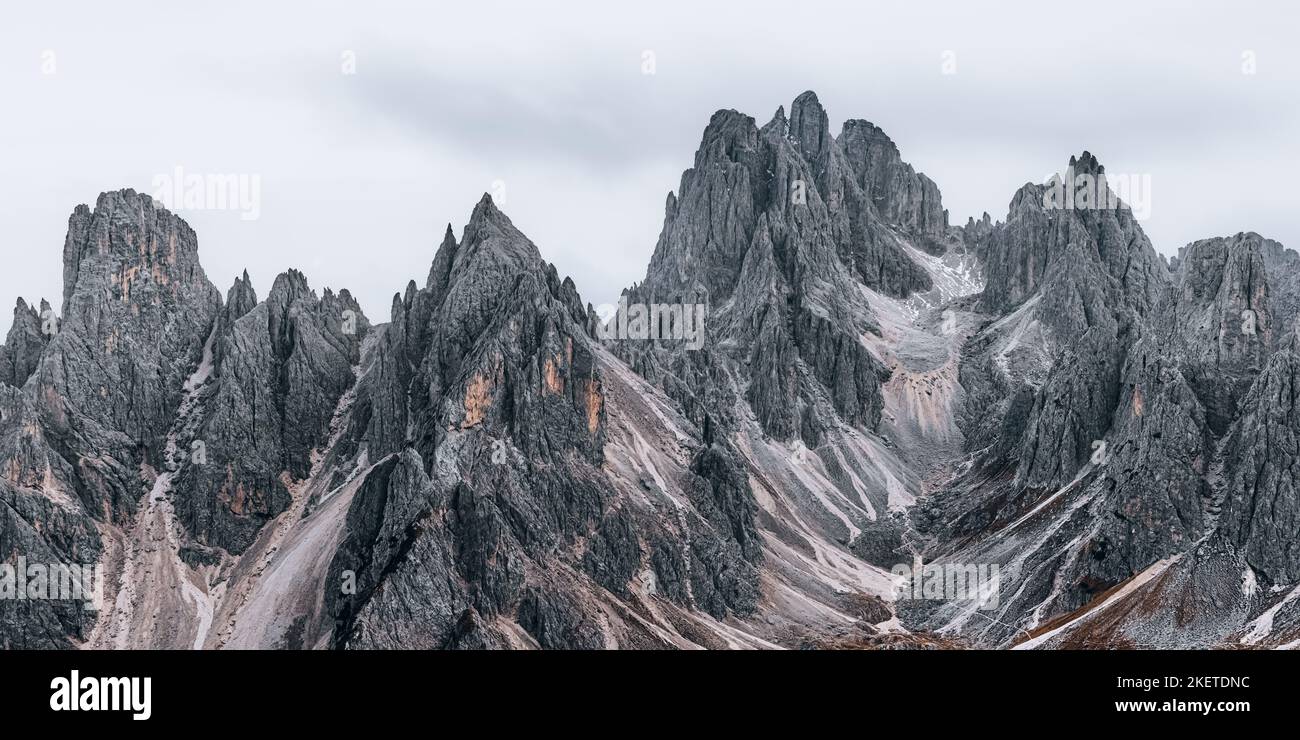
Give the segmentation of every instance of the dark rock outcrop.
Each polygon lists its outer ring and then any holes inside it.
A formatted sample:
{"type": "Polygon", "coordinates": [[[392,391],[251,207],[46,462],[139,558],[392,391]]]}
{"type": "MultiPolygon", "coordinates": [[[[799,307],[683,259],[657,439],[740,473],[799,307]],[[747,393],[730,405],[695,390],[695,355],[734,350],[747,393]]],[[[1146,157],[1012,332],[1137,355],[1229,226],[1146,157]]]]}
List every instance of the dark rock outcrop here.
{"type": "Polygon", "coordinates": [[[1051,189],[1061,184],[1026,185],[1013,197],[1007,222],[994,225],[981,239],[979,250],[984,256],[985,287],[977,309],[995,315],[1013,314],[1019,327],[1040,326],[1046,344],[1028,371],[1011,372],[1007,354],[1020,346],[1023,328],[1012,331],[1012,337],[981,335],[974,340],[1000,356],[992,363],[988,354],[967,353],[962,370],[962,384],[980,388],[1003,388],[977,416],[968,417],[966,430],[972,438],[987,437],[972,424],[987,424],[990,418],[1008,420],[1014,389],[1027,382],[1034,388],[1034,404],[1020,423],[1002,427],[998,449],[1017,451],[1017,484],[1035,489],[1063,485],[1091,455],[1092,443],[1105,437],[1120,396],[1120,372],[1143,323],[1171,278],[1127,206],[1118,202],[1111,207],[1102,165],[1088,152],[1070,161],[1066,177],[1088,177],[1099,191],[1097,207],[1067,207],[1054,202],[1051,189]],[[1023,313],[1012,313],[1032,301],[1023,313]]]}
{"type": "Polygon", "coordinates": [[[1268,360],[1241,401],[1240,411],[1223,444],[1225,453],[1222,465],[1223,504],[1221,531],[1224,537],[1242,552],[1248,565],[1269,585],[1293,584],[1300,580],[1300,546],[1295,539],[1300,529],[1300,470],[1297,466],[1300,450],[1300,411],[1297,407],[1297,394],[1300,390],[1300,339],[1293,330],[1285,332],[1278,349],[1268,360]]]}
{"type": "Polygon", "coordinates": [[[203,349],[220,309],[220,297],[199,266],[196,235],[183,220],[158,206],[151,197],[126,190],[101,195],[93,211],[80,205],[70,219],[64,250],[64,304],[58,334],[51,340],[29,382],[48,440],[60,455],[78,468],[78,494],[97,518],[128,521],[142,495],[139,465],[161,466],[166,436],[176,416],[186,379],[202,359],[203,349]]]}
{"type": "Polygon", "coordinates": [[[950,237],[936,187],[901,161],[892,142],[868,122],[850,121],[839,138],[831,137],[827,115],[814,94],[806,92],[794,101],[788,121],[782,110],[762,129],[751,118],[733,111],[718,111],[707,126],[693,168],[684,172],[678,194],[669,196],[663,230],[644,281],[625,292],[627,304],[707,304],[708,329],[704,352],[686,352],[678,345],[643,347],[623,342],[618,351],[636,370],[662,387],[700,420],[704,409],[725,425],[731,414],[728,366],[738,365],[749,380],[745,397],[766,432],[779,439],[799,438],[816,445],[822,429],[838,423],[815,410],[824,398],[840,417],[865,429],[874,429],[881,414],[880,384],[889,373],[859,340],[865,332],[879,332],[861,286],[895,297],[932,288],[931,277],[914,259],[911,242],[933,252],[943,252],[950,237]]]}
{"type": "Polygon", "coordinates": [[[209,351],[213,382],[201,391],[201,406],[207,413],[178,440],[188,454],[178,478],[178,511],[182,521],[200,543],[237,553],[249,546],[266,522],[283,512],[290,502],[289,487],[312,474],[312,453],[328,442],[336,406],[355,381],[352,367],[359,362],[360,345],[370,325],[346,289],[337,295],[327,289],[319,299],[301,273],[293,270],[278,276],[266,300],[259,304],[246,273],[232,286],[209,351]]]}
{"type": "Polygon", "coordinates": [[[41,355],[51,336],[57,333],[58,323],[48,303],[42,300],[39,311],[29,306],[20,297],[14,310],[13,323],[3,345],[0,345],[0,383],[16,387],[22,387],[35,370],[41,355]]]}
{"type": "MultiPolygon", "coordinates": [[[[1017,629],[1080,612],[1138,573],[1182,560],[1175,577],[1215,572],[1220,590],[1224,563],[1243,557],[1253,572],[1234,598],[1195,618],[1179,611],[1178,621],[1201,620],[1208,635],[1228,632],[1221,619],[1241,619],[1252,607],[1245,593],[1257,583],[1294,583],[1296,572],[1285,530],[1294,528],[1289,477],[1286,396],[1290,335],[1299,258],[1255,234],[1199,241],[1184,248],[1166,270],[1125,208],[1052,208],[1049,185],[1022,188],[1004,225],[967,225],[985,259],[987,286],[976,307],[994,318],[965,346],[961,379],[973,402],[962,421],[978,463],[917,512],[917,525],[940,543],[978,537],[978,542],[942,554],[951,561],[991,560],[1016,569],[1017,576],[993,621],[982,621],[976,632],[994,644],[1018,637],[1017,629]]],[[[917,624],[941,624],[955,616],[947,609],[912,609],[917,624]]],[[[1099,178],[1104,170],[1086,152],[1069,171],[1099,178]]],[[[1142,608],[1158,615],[1173,604],[1142,608]]]]}
{"type": "Polygon", "coordinates": [[[1020,188],[1003,223],[984,217],[951,228],[936,184],[904,162],[895,144],[875,124],[850,119],[836,138],[817,96],[805,92],[763,126],[734,110],[715,113],[666,213],[645,280],[623,292],[622,316],[603,318],[485,195],[458,240],[449,225],[421,288],[414,280],[392,302],[389,324],[372,326],[348,291],[315,293],[297,270],[281,274],[261,302],[245,272],[222,298],[200,269],[194,232],[147,196],[120,190],[72,213],[65,245],[62,315],[20,302],[0,355],[0,560],[109,566],[110,615],[97,615],[86,600],[0,599],[0,647],[45,648],[121,645],[472,649],[888,644],[873,625],[893,620],[981,645],[1166,646],[1171,633],[1199,647],[1230,638],[1257,645],[1297,619],[1282,595],[1300,581],[1297,385],[1300,380],[1300,255],[1253,233],[1194,242],[1165,264],[1090,153],[1071,159],[1065,179],[1020,188]],[[918,562],[1002,567],[1000,601],[986,611],[954,598],[890,601],[891,567],[918,562]],[[629,332],[631,306],[649,323],[629,332]]]}

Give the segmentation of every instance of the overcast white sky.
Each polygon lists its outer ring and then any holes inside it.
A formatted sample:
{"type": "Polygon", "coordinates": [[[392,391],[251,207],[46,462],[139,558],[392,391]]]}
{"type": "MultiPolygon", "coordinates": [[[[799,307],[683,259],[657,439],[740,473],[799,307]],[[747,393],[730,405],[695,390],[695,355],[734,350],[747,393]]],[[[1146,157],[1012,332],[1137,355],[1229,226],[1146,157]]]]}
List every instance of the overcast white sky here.
{"type": "Polygon", "coordinates": [[[102,191],[130,187],[147,193],[160,172],[257,174],[261,181],[260,218],[246,222],[237,211],[182,211],[198,233],[204,269],[223,292],[245,267],[263,298],[278,271],[298,266],[315,287],[350,288],[373,320],[386,321],[392,296],[412,278],[421,283],[448,221],[459,235],[476,199],[502,181],[506,212],[593,304],[611,301],[644,271],[662,223],[664,195],[676,188],[713,110],[735,107],[763,122],[805,89],[817,90],[837,133],[844,118],[866,118],[889,132],[908,161],[938,182],[954,224],[985,212],[1002,219],[1016,187],[1063,168],[1070,155],[1088,148],[1114,173],[1151,175],[1151,215],[1143,224],[1159,251],[1170,254],[1194,239],[1251,230],[1300,247],[1296,186],[1286,179],[1300,164],[1300,66],[1295,39],[1300,13],[1291,2],[770,2],[355,2],[8,3],[0,20],[0,331],[8,331],[14,299],[61,298],[61,249],[69,213],[102,191]],[[654,75],[642,74],[646,50],[654,51],[654,75]],[[944,52],[952,52],[956,74],[943,74],[944,52]],[[344,52],[355,58],[355,74],[343,74],[344,52]]]}

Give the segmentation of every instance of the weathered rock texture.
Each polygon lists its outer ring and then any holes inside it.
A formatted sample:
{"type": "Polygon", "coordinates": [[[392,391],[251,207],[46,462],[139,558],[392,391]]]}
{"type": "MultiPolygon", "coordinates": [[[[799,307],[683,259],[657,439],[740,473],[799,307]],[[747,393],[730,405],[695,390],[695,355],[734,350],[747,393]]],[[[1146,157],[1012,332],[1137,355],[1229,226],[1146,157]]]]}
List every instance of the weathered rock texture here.
{"type": "Polygon", "coordinates": [[[16,387],[22,387],[35,370],[41,354],[49,340],[57,331],[57,319],[48,303],[42,300],[39,311],[30,307],[20,297],[14,310],[14,319],[4,344],[0,345],[0,383],[16,387]]]}
{"type": "Polygon", "coordinates": [[[754,610],[758,551],[752,539],[752,511],[745,509],[746,480],[707,449],[699,451],[688,490],[699,513],[666,527],[659,515],[622,499],[602,467],[608,422],[606,382],[576,289],[542,261],[536,248],[485,195],[457,243],[449,228],[423,290],[412,286],[394,301],[392,320],[379,343],[374,369],[362,383],[353,422],[374,465],[365,475],[347,513],[347,534],[331,566],[327,584],[356,579],[356,592],[327,591],[326,606],[336,622],[331,643],[338,647],[506,647],[522,643],[555,648],[587,648],[655,639],[640,626],[611,627],[601,600],[630,595],[643,571],[671,599],[720,617],[754,610]]]}
{"type": "MultiPolygon", "coordinates": [[[[1276,592],[1294,583],[1294,509],[1287,468],[1286,403],[1278,404],[1278,382],[1285,382],[1295,308],[1296,254],[1254,234],[1199,241],[1183,249],[1168,269],[1160,262],[1126,208],[1059,209],[1044,206],[1046,186],[1025,186],[1013,201],[1007,223],[967,226],[985,260],[986,288],[974,309],[992,317],[963,350],[962,383],[970,392],[964,423],[976,464],[918,510],[917,524],[935,542],[928,554],[946,562],[997,562],[1014,574],[998,609],[985,620],[949,605],[908,605],[914,623],[978,636],[992,644],[1020,643],[1078,647],[1217,645],[1265,608],[1264,587],[1276,592]],[[1123,618],[1098,616],[1100,603],[1124,599],[1123,618]],[[1196,627],[1182,643],[1168,635],[1169,619],[1196,627]],[[1259,401],[1266,392],[1274,395],[1266,412],[1259,401]]],[[[1077,173],[1099,175],[1105,170],[1087,153],[1070,164],[1077,173]]]]}
{"type": "Polygon", "coordinates": [[[1253,233],[1197,241],[1163,262],[1127,207],[1110,203],[1103,166],[1086,151],[1067,171],[1099,185],[1087,202],[1052,197],[1075,181],[1021,187],[1002,222],[984,216],[951,228],[936,183],[913,169],[878,126],[850,119],[836,137],[815,94],[805,92],[763,126],[735,110],[715,113],[666,213],[646,277],[622,297],[656,317],[653,331],[636,336],[598,314],[485,195],[458,239],[449,225],[425,281],[394,297],[388,323],[372,326],[347,290],[315,292],[296,269],[278,276],[262,301],[245,273],[222,296],[201,271],[194,232],[150,198],[124,189],[77,208],[68,222],[61,312],[20,302],[0,355],[0,562],[100,564],[106,575],[98,613],[82,598],[0,598],[0,647],[548,648],[965,645],[1103,648],[1295,644],[1300,638],[1300,445],[1295,388],[1300,379],[1300,255],[1253,233]],[[998,564],[1003,578],[991,609],[959,597],[913,600],[896,593],[892,566],[998,564]],[[897,625],[939,636],[899,636],[897,625]]]}
{"type": "Polygon", "coordinates": [[[708,351],[696,358],[673,346],[646,349],[625,343],[620,352],[636,370],[662,386],[700,422],[705,407],[726,422],[731,410],[721,353],[743,368],[748,381],[745,397],[765,432],[780,439],[802,438],[808,445],[818,444],[823,427],[837,422],[816,409],[828,403],[836,415],[863,429],[873,430],[881,417],[880,385],[889,372],[859,341],[864,332],[880,332],[861,287],[897,297],[932,288],[931,276],[917,263],[914,243],[941,252],[950,235],[935,184],[902,162],[892,141],[866,121],[848,121],[839,137],[831,137],[828,117],[812,92],[795,99],[788,121],[782,109],[761,129],[752,118],[733,111],[719,111],[706,128],[693,168],[684,173],[678,193],[669,195],[664,227],[645,280],[625,293],[629,303],[708,304],[708,351]]]}
{"type": "Polygon", "coordinates": [[[301,273],[291,270],[277,278],[266,301],[259,303],[246,274],[232,286],[209,351],[214,381],[201,397],[208,414],[180,440],[191,453],[177,480],[180,518],[199,542],[235,553],[243,552],[267,522],[283,512],[290,503],[289,487],[312,474],[312,452],[328,442],[331,422],[340,399],[355,381],[352,369],[360,360],[360,343],[370,326],[346,289],[337,295],[328,290],[318,299],[301,273]]]}
{"type": "Polygon", "coordinates": [[[156,205],[152,198],[128,190],[101,195],[93,212],[80,205],[70,219],[64,249],[64,303],[59,331],[41,357],[28,388],[39,410],[48,441],[78,472],[77,496],[102,520],[122,522],[131,518],[141,497],[139,466],[161,467],[165,439],[179,408],[185,381],[200,359],[222,301],[199,265],[196,235],[183,220],[156,205]]]}

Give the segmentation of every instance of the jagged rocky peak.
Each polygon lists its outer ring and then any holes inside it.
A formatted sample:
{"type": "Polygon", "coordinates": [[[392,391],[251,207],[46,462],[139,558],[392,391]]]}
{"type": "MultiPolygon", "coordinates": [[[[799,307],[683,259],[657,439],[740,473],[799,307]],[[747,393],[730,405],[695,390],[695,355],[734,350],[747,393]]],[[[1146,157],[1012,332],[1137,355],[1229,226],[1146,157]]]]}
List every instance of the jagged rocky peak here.
{"type": "Polygon", "coordinates": [[[503,263],[502,267],[521,271],[541,263],[540,253],[535,245],[515,227],[512,221],[498,207],[490,194],[484,193],[471,213],[471,217],[463,232],[461,247],[457,251],[456,266],[462,271],[482,262],[497,264],[503,263]]]}
{"type": "Polygon", "coordinates": [[[328,289],[319,298],[302,273],[292,269],[278,275],[265,301],[248,306],[257,297],[246,273],[236,280],[214,340],[214,382],[202,391],[197,423],[186,427],[193,437],[183,441],[187,447],[203,443],[203,460],[187,460],[178,477],[177,513],[199,544],[238,553],[250,545],[266,522],[281,513],[290,503],[288,486],[311,475],[313,453],[327,441],[336,406],[355,380],[353,368],[360,360],[360,346],[371,325],[346,289],[337,295],[328,289]]]}
{"type": "Polygon", "coordinates": [[[161,463],[165,437],[181,400],[185,379],[199,363],[221,306],[220,296],[199,265],[197,239],[190,226],[146,195],[126,190],[100,194],[93,212],[82,204],[71,215],[64,247],[64,307],[58,333],[52,339],[32,377],[36,400],[49,436],[56,440],[61,453],[83,469],[82,493],[91,503],[90,510],[105,516],[128,516],[140,499],[139,474],[141,462],[156,470],[161,463]]]}
{"type": "MultiPolygon", "coordinates": [[[[684,172],[677,193],[668,197],[664,225],[644,281],[625,293],[629,303],[703,303],[709,306],[707,342],[728,346],[753,376],[746,394],[766,432],[784,440],[797,435],[812,443],[838,412],[851,423],[872,429],[880,416],[879,382],[889,374],[858,341],[865,332],[879,332],[865,289],[899,298],[934,287],[921,252],[942,253],[962,238],[959,230],[949,231],[934,187],[904,164],[886,137],[861,137],[862,126],[850,125],[850,136],[832,138],[827,114],[814,93],[806,92],[793,101],[788,121],[783,108],[760,130],[750,116],[729,109],[715,112],[704,131],[694,167],[684,172]]],[[[706,360],[623,344],[617,351],[639,372],[656,383],[668,376],[692,377],[719,372],[706,360]]],[[[699,419],[700,395],[671,379],[665,388],[699,419]]],[[[714,414],[730,415],[725,403],[717,403],[714,414]]],[[[695,390],[708,396],[721,392],[709,387],[695,390]]]]}
{"type": "Polygon", "coordinates": [[[1296,390],[1300,382],[1300,338],[1294,328],[1279,332],[1279,348],[1268,360],[1241,403],[1241,411],[1223,447],[1227,454],[1223,466],[1224,498],[1221,529],[1223,537],[1242,553],[1249,565],[1267,586],[1294,585],[1300,578],[1300,551],[1294,544],[1300,524],[1300,452],[1300,413],[1296,390]]]}
{"type": "Polygon", "coordinates": [[[588,619],[594,577],[624,590],[634,559],[636,531],[623,514],[608,511],[614,493],[609,477],[600,469],[606,424],[604,379],[585,326],[586,315],[571,281],[561,279],[530,242],[486,195],[476,206],[459,243],[449,229],[434,259],[426,289],[410,286],[393,304],[393,323],[383,331],[371,370],[359,388],[358,413],[368,424],[349,433],[363,439],[374,466],[366,474],[349,508],[347,535],[331,567],[331,573],[357,572],[357,594],[326,593],[326,609],[334,620],[333,637],[336,646],[426,645],[432,647],[507,646],[523,635],[545,647],[598,647],[602,630],[588,619]],[[587,555],[573,555],[576,540],[590,538],[587,555]]]}
{"type": "Polygon", "coordinates": [[[129,189],[101,194],[93,211],[80,204],[70,218],[64,249],[64,303],[61,330],[95,342],[97,351],[112,354],[118,340],[163,338],[165,351],[161,354],[170,370],[179,371],[196,357],[195,342],[201,347],[212,317],[221,303],[219,293],[206,277],[199,262],[197,237],[187,223],[148,196],[129,189]]]}
{"type": "Polygon", "coordinates": [[[715,113],[706,128],[695,156],[695,166],[684,173],[676,195],[669,194],[665,210],[665,225],[651,262],[652,277],[646,280],[666,296],[691,294],[712,297],[720,301],[730,294],[756,221],[755,200],[765,198],[756,179],[759,172],[764,171],[758,146],[758,133],[752,118],[729,110],[715,113]],[[706,210],[710,202],[717,202],[716,214],[706,210]]]}
{"type": "Polygon", "coordinates": [[[1069,167],[1077,174],[1082,174],[1101,175],[1105,173],[1105,169],[1096,156],[1085,149],[1079,156],[1072,155],[1069,161],[1069,167]]]}
{"type": "Polygon", "coordinates": [[[1081,293],[1098,292],[1109,302],[1123,305],[1131,312],[1146,314],[1169,279],[1169,272],[1141,228],[1131,209],[1116,197],[1103,178],[1104,168],[1093,154],[1085,151],[1081,156],[1071,157],[1066,173],[1073,182],[1056,175],[1047,184],[1025,184],[1013,197],[1006,222],[994,225],[982,239],[978,251],[984,256],[985,290],[980,302],[983,309],[993,313],[1005,313],[1039,292],[1051,301],[1059,330],[1081,332],[1088,326],[1079,304],[1091,301],[1081,293]],[[1090,280],[1095,269],[1097,280],[1090,280]]]}
{"type": "Polygon", "coordinates": [[[1169,264],[1172,273],[1186,295],[1221,294],[1224,311],[1235,309],[1242,322],[1252,321],[1268,339],[1270,348],[1287,335],[1300,309],[1300,254],[1254,232],[1245,232],[1229,237],[1219,237],[1197,241],[1182,248],[1169,264]],[[1254,312],[1253,316],[1240,316],[1246,310],[1254,312]]]}
{"type": "Polygon", "coordinates": [[[820,184],[833,190],[838,189],[825,178],[847,168],[851,178],[869,199],[871,209],[881,220],[916,237],[919,246],[938,252],[944,251],[943,241],[948,229],[948,219],[937,184],[904,162],[897,147],[882,129],[863,119],[847,119],[843,125],[839,137],[831,138],[829,117],[814,92],[808,91],[799,96],[792,106],[789,136],[798,143],[800,152],[821,179],[820,184]]]}
{"type": "Polygon", "coordinates": [[[976,251],[984,256],[985,287],[976,308],[993,316],[1011,316],[994,324],[964,354],[961,376],[969,401],[961,426],[968,439],[984,445],[996,438],[983,459],[990,469],[1014,465],[1016,487],[1029,494],[1068,483],[1091,456],[1097,442],[1106,438],[1125,387],[1121,379],[1129,353],[1171,285],[1171,276],[1129,209],[1110,198],[1100,162],[1087,151],[1067,164],[1066,178],[1092,196],[1076,200],[1066,193],[1067,183],[1059,176],[1042,185],[1026,184],[1013,196],[1007,220],[983,229],[976,251]]]}
{"type": "MultiPolygon", "coordinates": [[[[245,271],[221,298],[199,267],[196,237],[183,221],[131,190],[105,194],[69,219],[62,324],[21,300],[0,355],[0,555],[20,549],[52,561],[104,561],[121,591],[92,646],[125,624],[169,644],[428,648],[797,645],[811,632],[857,637],[882,621],[917,626],[901,604],[878,601],[892,583],[884,571],[915,544],[927,560],[1007,565],[999,609],[984,615],[954,603],[921,605],[923,626],[964,632],[987,644],[1004,644],[1136,591],[1120,585],[1155,566],[1227,573],[1226,588],[1091,613],[1119,619],[1209,611],[1258,617],[1300,578],[1296,386],[1300,381],[1300,255],[1253,233],[1193,242],[1168,264],[1156,256],[1132,211],[1110,203],[1105,168],[1089,151],[1069,160],[1067,178],[1021,187],[1002,222],[984,216],[950,228],[936,185],[909,165],[879,126],[851,119],[834,138],[826,110],[809,91],[762,125],[734,110],[714,114],[678,190],[667,197],[663,229],[645,279],[624,292],[629,304],[705,304],[699,345],[658,337],[615,337],[488,195],[477,202],[459,238],[448,224],[422,286],[414,279],[393,300],[390,324],[372,327],[348,290],[315,290],[297,269],[278,274],[261,300],[245,271]],[[984,295],[958,297],[971,283],[954,274],[972,252],[986,262],[984,295]],[[1086,199],[1062,198],[1067,187],[1092,185],[1086,199]]],[[[0,646],[70,646],[87,637],[95,618],[63,605],[0,602],[0,646]]]]}
{"type": "Polygon", "coordinates": [[[761,130],[751,117],[731,109],[715,112],[704,131],[693,168],[683,173],[680,188],[667,199],[664,227],[641,292],[658,296],[697,296],[721,306],[732,294],[748,249],[757,240],[758,217],[766,212],[779,268],[794,273],[800,261],[818,263],[817,272],[827,271],[815,244],[829,244],[852,276],[872,289],[897,297],[932,288],[930,277],[907,250],[916,247],[935,254],[945,252],[961,232],[950,234],[937,186],[904,163],[892,143],[876,130],[869,136],[861,122],[846,124],[847,135],[832,137],[828,116],[814,92],[804,92],[792,103],[788,120],[782,107],[761,130]]]}
{"type": "Polygon", "coordinates": [[[11,326],[4,343],[0,345],[0,383],[20,388],[35,370],[41,354],[51,338],[57,331],[57,319],[48,303],[42,298],[39,310],[28,305],[24,299],[19,298],[15,307],[11,326]]]}
{"type": "MultiPolygon", "coordinates": [[[[504,298],[521,276],[532,275],[554,284],[557,291],[566,293],[565,300],[571,303],[577,296],[571,280],[560,281],[553,266],[544,262],[537,248],[497,206],[490,195],[485,193],[474,208],[458,243],[449,224],[434,260],[426,285],[430,298],[452,314],[448,317],[459,325],[463,319],[470,322],[469,330],[474,334],[493,318],[489,309],[504,298]]],[[[410,284],[403,303],[409,303],[414,297],[415,285],[410,284]]],[[[586,315],[579,305],[577,315],[586,315]]]]}
{"type": "Polygon", "coordinates": [[[216,365],[220,366],[223,362],[226,343],[221,340],[228,335],[236,322],[255,308],[259,302],[248,271],[244,270],[241,276],[237,277],[227,293],[227,297],[220,314],[213,338],[212,348],[216,365]]]}
{"type": "MultiPolygon", "coordinates": [[[[644,481],[602,468],[609,421],[604,369],[616,363],[593,344],[575,285],[542,260],[536,247],[486,198],[475,208],[459,242],[449,228],[422,290],[412,282],[394,303],[393,324],[372,329],[347,290],[314,292],[301,272],[282,273],[261,302],[246,272],[234,280],[224,305],[198,269],[185,275],[188,232],[149,203],[108,199],[102,213],[80,214],[69,252],[76,260],[71,319],[45,351],[36,374],[23,390],[0,386],[0,536],[29,550],[76,563],[100,558],[100,530],[83,509],[113,522],[101,532],[139,556],[108,577],[123,588],[109,627],[93,643],[225,645],[231,634],[267,626],[239,611],[249,600],[275,599],[271,640],[282,645],[595,648],[611,644],[662,645],[664,632],[639,620],[596,620],[616,600],[636,598],[647,581],[672,609],[726,617],[750,614],[758,605],[760,548],[746,474],[720,447],[662,458],[689,508],[666,512],[645,500],[644,481]],[[262,576],[265,568],[286,568],[291,590],[303,588],[301,604],[262,576]],[[291,541],[312,550],[307,558],[272,557],[291,541]],[[356,574],[355,594],[334,588],[343,572],[356,574]],[[111,343],[98,343],[101,324],[123,329],[111,343]],[[156,391],[164,403],[143,403],[129,394],[156,391]],[[151,434],[144,442],[123,432],[132,422],[151,434]],[[137,413],[123,420],[109,416],[110,403],[137,413]],[[188,582],[185,594],[155,584],[188,582]],[[142,513],[132,509],[148,491],[151,503],[142,513]],[[177,353],[158,353],[171,333],[177,353]],[[213,606],[212,621],[201,623],[204,603],[213,606]],[[102,243],[89,237],[109,222],[102,243]],[[176,237],[175,265],[165,247],[176,237]]],[[[0,605],[0,633],[5,645],[64,646],[95,622],[74,610],[0,605]]],[[[620,379],[625,401],[645,402],[620,379]]]]}
{"type": "MultiPolygon", "coordinates": [[[[425,291],[408,284],[406,295],[394,307],[404,346],[392,345],[390,351],[405,354],[431,384],[427,400],[432,410],[444,399],[451,404],[439,413],[464,414],[456,423],[478,423],[476,419],[495,416],[528,394],[514,395],[502,375],[508,364],[518,362],[547,346],[560,354],[535,360],[540,365],[525,372],[545,374],[549,387],[571,397],[574,403],[591,404],[590,412],[595,415],[599,406],[595,386],[588,388],[576,378],[565,379],[576,370],[572,363],[579,360],[589,372],[591,359],[585,348],[586,312],[571,280],[559,278],[554,266],[543,261],[538,249],[485,194],[475,207],[458,243],[449,227],[435,256],[425,291]],[[468,382],[467,395],[440,399],[451,387],[468,382]]],[[[446,433],[429,428],[425,445],[446,433]]],[[[391,331],[386,338],[396,342],[400,337],[391,331]]]]}
{"type": "Polygon", "coordinates": [[[207,293],[211,288],[199,263],[197,237],[188,224],[149,196],[126,189],[100,194],[93,211],[84,205],[79,205],[70,218],[64,249],[64,317],[71,320],[81,304],[74,300],[83,284],[107,280],[114,296],[125,302],[140,304],[142,299],[154,305],[177,305],[191,289],[207,293]]]}
{"type": "Polygon", "coordinates": [[[282,305],[286,305],[298,299],[307,297],[313,293],[305,275],[297,269],[291,268],[275,276],[268,299],[282,305]]]}
{"type": "Polygon", "coordinates": [[[984,250],[986,246],[986,239],[993,230],[994,223],[988,213],[984,212],[979,220],[969,216],[967,223],[961,227],[962,239],[967,246],[982,262],[984,258],[984,250]]]}
{"type": "Polygon", "coordinates": [[[241,276],[237,277],[234,283],[228,291],[224,309],[226,320],[232,323],[250,311],[258,302],[257,295],[247,271],[245,269],[241,276]]]}
{"type": "MultiPolygon", "coordinates": [[[[38,313],[20,304],[16,317],[17,335],[6,342],[7,365],[14,380],[31,372],[21,390],[0,386],[0,547],[45,562],[84,563],[97,561],[102,548],[101,533],[131,522],[165,457],[167,432],[175,420],[186,379],[201,360],[203,347],[220,310],[220,296],[199,267],[197,241],[188,224],[144,195],[124,190],[100,195],[93,210],[79,205],[70,216],[64,246],[62,318],[58,320],[44,301],[38,313]]],[[[0,603],[2,644],[29,647],[69,647],[71,638],[83,639],[95,620],[80,603],[20,605],[17,616],[0,603]]]]}
{"type": "Polygon", "coordinates": [[[876,210],[886,222],[898,225],[918,235],[941,240],[948,228],[948,213],[943,207],[938,186],[928,177],[913,170],[912,166],[903,161],[896,145],[880,128],[865,120],[851,119],[846,121],[838,139],[857,182],[868,194],[876,210]]]}
{"type": "Polygon", "coordinates": [[[293,352],[300,352],[310,356],[318,350],[329,350],[334,354],[347,359],[350,365],[359,362],[359,347],[371,325],[359,305],[347,289],[341,289],[337,294],[330,288],[326,287],[320,297],[311,288],[305,275],[295,268],[278,275],[266,300],[268,307],[268,329],[278,356],[288,358],[293,352]],[[320,347],[309,346],[313,342],[320,342],[320,347]]]}
{"type": "Polygon", "coordinates": [[[790,124],[785,112],[784,106],[778,106],[772,118],[762,129],[763,133],[771,133],[780,136],[788,136],[790,131],[790,124]]]}
{"type": "MultiPolygon", "coordinates": [[[[1283,531],[1295,531],[1297,512],[1280,492],[1295,490],[1285,454],[1258,451],[1294,448],[1288,391],[1295,358],[1286,349],[1296,310],[1296,283],[1300,256],[1251,233],[1188,244],[1168,265],[1154,253],[1133,212],[1115,199],[1104,165],[1088,151],[1070,160],[1065,177],[1022,187],[1013,198],[1006,223],[969,222],[965,231],[986,258],[986,288],[979,307],[997,317],[984,334],[964,348],[961,381],[980,414],[1001,420],[1002,444],[975,451],[983,457],[982,480],[955,482],[964,499],[941,519],[977,522],[980,538],[996,543],[1000,516],[1010,523],[1000,549],[1015,553],[1023,573],[1000,620],[1035,626],[1107,597],[1109,590],[1166,559],[1180,558],[1199,579],[1229,563],[1228,590],[1237,594],[1242,577],[1272,585],[1295,581],[1295,561],[1280,543],[1283,531]],[[1032,338],[1041,374],[1016,372],[1007,355],[1026,352],[1032,338]],[[981,390],[990,376],[1004,398],[991,412],[981,390]],[[1017,473],[1009,481],[1001,477],[1012,465],[1017,473]]],[[[1193,619],[1241,618],[1251,606],[1247,599],[1217,599],[1193,619]]]]}
{"type": "Polygon", "coordinates": [[[454,261],[458,245],[452,225],[448,223],[442,241],[435,254],[426,283],[426,289],[439,294],[446,290],[446,282],[450,276],[450,267],[454,261]]]}

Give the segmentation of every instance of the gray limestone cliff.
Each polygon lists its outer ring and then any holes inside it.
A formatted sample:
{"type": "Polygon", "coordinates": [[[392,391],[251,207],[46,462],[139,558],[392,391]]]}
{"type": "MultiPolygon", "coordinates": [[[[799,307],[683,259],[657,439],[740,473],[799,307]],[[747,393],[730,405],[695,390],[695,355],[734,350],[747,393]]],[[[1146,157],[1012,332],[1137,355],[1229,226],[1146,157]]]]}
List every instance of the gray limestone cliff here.
{"type": "Polygon", "coordinates": [[[905,162],[893,141],[874,123],[849,119],[833,137],[828,114],[810,91],[763,125],[732,109],[714,113],[666,211],[644,280],[623,291],[622,316],[600,316],[487,195],[476,204],[459,238],[449,224],[424,279],[394,296],[386,323],[373,325],[347,290],[314,290],[299,270],[282,273],[261,299],[246,272],[222,296],[201,269],[195,232],[148,196],[122,189],[76,209],[67,223],[61,309],[19,301],[0,353],[0,563],[91,563],[107,571],[103,601],[0,598],[0,648],[155,647],[434,648],[874,647],[895,644],[1079,647],[1271,645],[1300,639],[1300,512],[1296,394],[1300,373],[1300,255],[1253,232],[1196,241],[1163,261],[1090,152],[1070,159],[1065,178],[1019,188],[1000,222],[985,215],[951,227],[937,184],[905,162]],[[894,564],[999,565],[1000,601],[987,611],[960,599],[909,600],[895,591],[894,564]]]}

